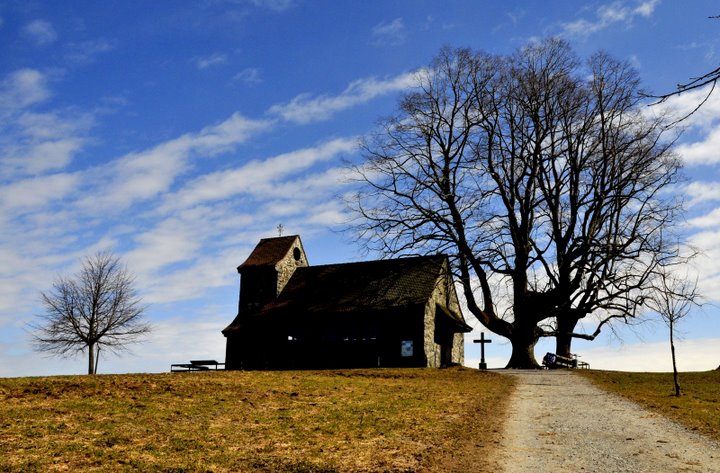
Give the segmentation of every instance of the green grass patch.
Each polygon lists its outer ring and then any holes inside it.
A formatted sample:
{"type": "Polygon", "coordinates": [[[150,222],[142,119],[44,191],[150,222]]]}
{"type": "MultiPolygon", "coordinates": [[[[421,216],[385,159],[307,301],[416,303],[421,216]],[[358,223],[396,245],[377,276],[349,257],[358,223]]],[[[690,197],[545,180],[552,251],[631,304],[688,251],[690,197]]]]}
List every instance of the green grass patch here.
{"type": "Polygon", "coordinates": [[[281,471],[307,472],[356,471],[465,471],[482,460],[492,472],[491,449],[497,442],[512,378],[474,370],[456,368],[444,370],[431,369],[319,371],[225,372],[85,376],[0,379],[0,471],[163,471],[172,472],[281,471]]]}
{"type": "Polygon", "coordinates": [[[624,396],[691,428],[720,441],[720,370],[704,372],[694,372],[680,373],[679,377],[682,393],[680,397],[674,396],[673,373],[646,373],[582,370],[577,370],[577,372],[591,379],[594,383],[607,390],[624,396]]]}

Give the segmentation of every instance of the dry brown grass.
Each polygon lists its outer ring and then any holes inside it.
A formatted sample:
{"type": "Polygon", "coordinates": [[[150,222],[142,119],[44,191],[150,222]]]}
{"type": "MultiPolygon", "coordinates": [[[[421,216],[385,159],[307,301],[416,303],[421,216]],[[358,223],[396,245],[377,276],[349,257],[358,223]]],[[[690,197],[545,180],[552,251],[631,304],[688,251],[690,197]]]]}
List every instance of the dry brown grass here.
{"type": "Polygon", "coordinates": [[[691,428],[720,441],[720,371],[679,373],[683,396],[675,397],[672,373],[639,373],[585,370],[577,370],[601,387],[624,396],[691,428]]]}
{"type": "Polygon", "coordinates": [[[0,471],[108,471],[125,470],[148,471],[283,471],[306,472],[353,471],[463,471],[488,461],[488,448],[497,442],[512,378],[468,369],[362,370],[301,372],[221,372],[0,379],[0,471]]]}

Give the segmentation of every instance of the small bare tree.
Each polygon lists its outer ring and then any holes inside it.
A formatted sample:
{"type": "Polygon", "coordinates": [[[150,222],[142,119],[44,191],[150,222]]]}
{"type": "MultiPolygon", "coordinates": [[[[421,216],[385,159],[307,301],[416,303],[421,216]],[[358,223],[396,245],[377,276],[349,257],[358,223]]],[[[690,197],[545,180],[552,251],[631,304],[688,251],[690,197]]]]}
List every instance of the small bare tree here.
{"type": "Polygon", "coordinates": [[[29,325],[33,331],[35,349],[58,356],[64,356],[88,350],[88,374],[96,374],[97,363],[101,347],[113,352],[121,351],[150,331],[152,327],[143,321],[144,308],[134,288],[134,278],[111,252],[99,252],[95,256],[86,258],[80,271],[72,277],[58,277],[50,291],[40,293],[45,311],[38,316],[39,322],[29,325]]]}
{"type": "Polygon", "coordinates": [[[693,280],[676,272],[672,272],[666,267],[660,267],[657,276],[652,295],[646,302],[646,306],[661,317],[669,329],[669,337],[672,359],[675,396],[681,396],[681,390],[676,360],[676,354],[674,341],[677,322],[688,315],[693,306],[701,306],[701,297],[697,285],[697,279],[693,280]]]}

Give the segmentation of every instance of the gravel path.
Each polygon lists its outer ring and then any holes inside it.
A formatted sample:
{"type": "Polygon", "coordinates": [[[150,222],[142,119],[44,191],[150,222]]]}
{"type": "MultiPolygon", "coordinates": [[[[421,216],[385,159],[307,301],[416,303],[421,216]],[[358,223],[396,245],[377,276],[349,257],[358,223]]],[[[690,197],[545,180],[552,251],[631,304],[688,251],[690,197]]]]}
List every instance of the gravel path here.
{"type": "Polygon", "coordinates": [[[544,370],[532,371],[512,370],[504,373],[517,377],[517,389],[511,401],[499,453],[505,473],[526,472],[634,472],[720,472],[720,445],[696,434],[632,402],[601,390],[584,378],[565,370],[544,370]]]}

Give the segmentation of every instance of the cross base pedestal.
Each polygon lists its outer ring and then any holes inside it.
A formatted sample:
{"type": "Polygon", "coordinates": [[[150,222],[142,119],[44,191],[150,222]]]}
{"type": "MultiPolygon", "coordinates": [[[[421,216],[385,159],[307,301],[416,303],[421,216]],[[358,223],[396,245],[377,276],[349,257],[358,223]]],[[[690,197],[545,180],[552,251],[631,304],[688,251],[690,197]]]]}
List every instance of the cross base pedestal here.
{"type": "Polygon", "coordinates": [[[482,370],[486,370],[487,368],[487,364],[484,362],[480,362],[479,365],[479,369],[482,370]]]}

